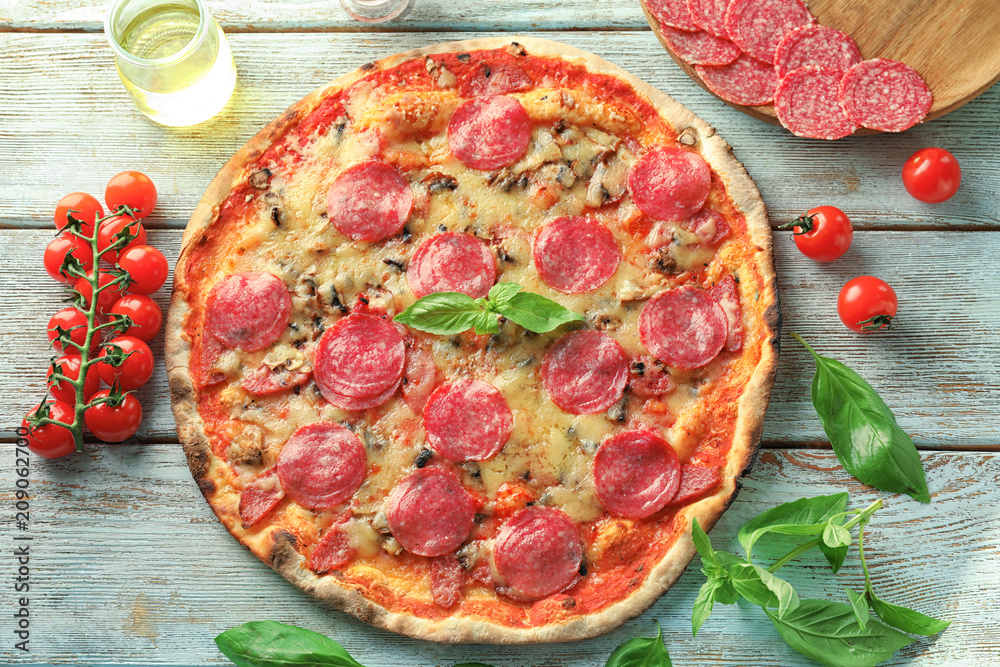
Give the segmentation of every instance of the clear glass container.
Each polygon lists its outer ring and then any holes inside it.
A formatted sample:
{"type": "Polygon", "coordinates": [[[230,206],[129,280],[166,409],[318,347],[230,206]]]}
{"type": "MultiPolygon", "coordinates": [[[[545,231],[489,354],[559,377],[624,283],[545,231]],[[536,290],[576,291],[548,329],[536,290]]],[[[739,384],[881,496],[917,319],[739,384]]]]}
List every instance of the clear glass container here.
{"type": "Polygon", "coordinates": [[[105,18],[105,34],[115,54],[118,73],[126,89],[140,111],[153,120],[166,126],[189,126],[205,121],[219,112],[229,100],[235,87],[236,71],[231,51],[221,28],[211,15],[203,0],[114,0],[105,18]]]}
{"type": "Polygon", "coordinates": [[[352,18],[367,23],[378,23],[387,21],[397,17],[408,7],[410,0],[341,0],[341,5],[352,18]]]}

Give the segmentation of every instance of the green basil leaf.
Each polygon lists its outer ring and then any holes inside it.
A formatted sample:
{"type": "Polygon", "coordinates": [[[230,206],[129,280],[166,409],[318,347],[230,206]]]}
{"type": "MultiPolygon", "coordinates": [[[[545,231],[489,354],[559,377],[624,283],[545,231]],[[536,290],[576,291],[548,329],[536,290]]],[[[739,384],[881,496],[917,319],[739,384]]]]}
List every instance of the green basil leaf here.
{"type": "Polygon", "coordinates": [[[791,647],[802,654],[828,667],[871,667],[889,658],[897,650],[914,642],[914,639],[872,619],[865,627],[861,627],[850,605],[827,600],[801,600],[797,608],[781,617],[770,609],[763,609],[776,629],[791,647]]]}
{"type": "Polygon", "coordinates": [[[487,311],[482,311],[476,315],[473,325],[474,333],[479,335],[500,333],[498,316],[495,313],[487,311]]]}
{"type": "Polygon", "coordinates": [[[528,292],[520,292],[513,295],[507,300],[492,303],[495,311],[524,328],[537,333],[549,332],[566,323],[586,319],[581,315],[555,302],[540,295],[528,292]]]}
{"type": "Polygon", "coordinates": [[[495,284],[489,291],[488,297],[489,302],[495,304],[508,301],[523,288],[517,283],[507,282],[495,284]]]}
{"type": "Polygon", "coordinates": [[[821,538],[822,542],[832,548],[849,547],[852,542],[852,538],[849,530],[840,525],[833,523],[827,523],[823,530],[821,538]]]}
{"type": "Polygon", "coordinates": [[[869,589],[867,593],[868,600],[872,609],[882,621],[905,632],[927,636],[936,634],[944,630],[950,625],[951,621],[942,621],[905,607],[888,603],[880,599],[869,589]]]}
{"type": "Polygon", "coordinates": [[[778,615],[783,617],[798,606],[799,600],[794,588],[786,581],[775,576],[760,566],[745,563],[741,563],[733,567],[732,580],[733,586],[747,601],[762,607],[778,607],[778,615]]]}
{"type": "Polygon", "coordinates": [[[930,503],[925,475],[918,452],[911,438],[898,425],[892,412],[874,389],[854,371],[838,361],[819,355],[802,340],[798,338],[814,357],[817,366],[812,385],[812,402],[839,461],[847,471],[860,481],[885,491],[906,494],[921,502],[930,503]]]}
{"type": "Polygon", "coordinates": [[[697,636],[697,632],[711,614],[714,604],[715,596],[716,592],[722,584],[721,580],[714,578],[709,578],[702,586],[699,591],[693,606],[692,613],[692,624],[693,636],[697,636]]]}
{"type": "Polygon", "coordinates": [[[711,545],[710,539],[701,527],[696,517],[692,521],[692,538],[695,546],[703,561],[718,566],[719,562],[711,545]]]}
{"type": "Polygon", "coordinates": [[[870,617],[867,598],[860,594],[856,593],[853,589],[847,588],[846,591],[856,618],[861,628],[865,628],[870,617]]]}
{"type": "Polygon", "coordinates": [[[716,551],[715,555],[720,565],[715,570],[715,578],[718,578],[722,583],[715,596],[715,601],[729,605],[737,603],[741,597],[733,585],[731,572],[734,566],[746,564],[744,560],[734,555],[724,552],[716,551]]]}
{"type": "Polygon", "coordinates": [[[849,550],[849,546],[830,547],[821,540],[818,546],[821,551],[830,563],[833,572],[837,573],[842,566],[847,554],[849,550]]]}
{"type": "Polygon", "coordinates": [[[226,657],[240,667],[291,667],[297,665],[315,667],[364,667],[347,653],[345,649],[336,642],[318,633],[294,626],[268,620],[245,623],[222,633],[215,638],[216,645],[226,657]]]}
{"type": "Polygon", "coordinates": [[[760,514],[745,524],[738,533],[738,540],[746,552],[749,561],[753,546],[759,539],[769,532],[775,532],[783,534],[808,535],[821,533],[830,517],[843,512],[846,507],[848,499],[848,493],[841,493],[824,496],[803,498],[776,506],[760,514]]]}
{"type": "Polygon", "coordinates": [[[657,636],[653,638],[634,638],[623,643],[614,650],[606,663],[605,667],[671,667],[671,662],[665,646],[662,640],[662,629],[657,621],[657,636]]]}
{"type": "Polygon", "coordinates": [[[450,335],[459,333],[474,327],[478,317],[483,311],[472,298],[464,294],[452,292],[440,292],[430,294],[420,299],[402,312],[395,316],[394,320],[416,329],[439,335],[450,335]]]}

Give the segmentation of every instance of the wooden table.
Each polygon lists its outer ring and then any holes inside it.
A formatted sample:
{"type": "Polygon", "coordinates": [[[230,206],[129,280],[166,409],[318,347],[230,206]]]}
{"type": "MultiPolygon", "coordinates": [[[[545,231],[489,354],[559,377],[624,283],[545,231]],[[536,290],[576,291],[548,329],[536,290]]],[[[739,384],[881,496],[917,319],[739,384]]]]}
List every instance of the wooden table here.
{"type": "MultiPolygon", "coordinates": [[[[934,502],[929,505],[874,491],[849,478],[834,459],[808,397],[812,366],[804,351],[787,335],[759,458],[740,496],[711,535],[718,548],[737,549],[735,530],[758,511],[797,497],[850,490],[855,508],[882,496],[886,504],[868,530],[875,587],[889,599],[956,622],[940,636],[908,646],[887,665],[987,665],[1000,660],[1000,455],[1000,276],[995,265],[1000,252],[1000,169],[994,153],[1000,86],[942,119],[897,135],[854,138],[834,142],[806,141],[728,108],[696,86],[674,65],[649,31],[636,0],[517,0],[458,3],[448,0],[419,0],[404,19],[373,30],[349,20],[335,1],[228,0],[209,3],[228,34],[239,71],[237,92],[221,116],[194,128],[168,130],[136,112],[119,82],[101,29],[104,7],[93,0],[32,0],[0,3],[0,385],[4,456],[0,471],[0,663],[204,665],[226,663],[211,641],[217,633],[245,621],[271,618],[315,629],[336,639],[367,667],[484,661],[497,665],[603,665],[614,646],[633,636],[653,634],[658,619],[675,665],[804,665],[811,664],[784,644],[755,606],[720,606],[695,640],[690,633],[690,609],[702,576],[695,565],[646,613],[602,638],[572,644],[513,647],[434,645],[379,631],[314,600],[278,577],[225,533],[191,480],[174,430],[162,367],[139,395],[148,415],[134,443],[87,446],[85,453],[54,461],[30,460],[31,516],[27,532],[14,527],[14,429],[23,414],[42,397],[49,353],[43,328],[65,295],[43,272],[40,256],[52,232],[52,211],[61,195],[78,189],[100,195],[109,176],[125,169],[140,169],[155,179],[161,193],[156,213],[149,220],[151,242],[175,260],[184,224],[214,173],[255,131],[311,89],[369,60],[414,47],[502,31],[529,31],[586,49],[623,66],[680,101],[717,128],[760,187],[776,226],[819,204],[834,204],[849,213],[857,231],[852,249],[839,261],[823,266],[801,257],[784,231],[775,240],[785,331],[798,331],[822,352],[851,364],[878,389],[921,449],[934,502]],[[842,328],[835,313],[836,292],[847,279],[865,272],[887,279],[900,295],[900,329],[864,338],[842,328]],[[960,193],[944,205],[924,205],[906,195],[899,180],[900,166],[913,151],[932,144],[950,148],[965,169],[960,193]],[[14,649],[12,614],[17,608],[15,536],[30,541],[30,653],[14,649]]],[[[844,587],[860,589],[861,571],[853,553],[841,574],[834,577],[817,557],[782,571],[805,597],[845,598],[844,587]]]]}

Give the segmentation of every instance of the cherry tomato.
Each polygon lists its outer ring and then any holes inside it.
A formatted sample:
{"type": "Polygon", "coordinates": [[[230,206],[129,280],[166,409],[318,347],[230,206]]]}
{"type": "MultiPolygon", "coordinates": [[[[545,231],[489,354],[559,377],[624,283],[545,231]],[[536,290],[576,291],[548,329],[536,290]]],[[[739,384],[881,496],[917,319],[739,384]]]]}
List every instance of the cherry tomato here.
{"type": "MultiPolygon", "coordinates": [[[[52,377],[53,371],[51,367],[47,373],[49,392],[53,399],[72,406],[76,404],[76,390],[73,385],[65,381],[53,382],[52,377]]],[[[55,360],[54,364],[58,367],[61,374],[75,381],[79,376],[82,358],[79,354],[70,353],[63,355],[55,360]]],[[[94,365],[88,369],[84,384],[84,400],[89,401],[91,396],[100,389],[100,378],[94,365]]]]}
{"type": "MultiPolygon", "coordinates": [[[[87,316],[77,308],[68,307],[59,311],[49,319],[47,335],[55,351],[63,351],[63,346],[57,339],[56,326],[60,327],[65,330],[70,331],[70,339],[78,345],[83,345],[86,337],[87,316]]],[[[96,348],[96,335],[93,342],[96,348]]],[[[76,349],[71,347],[69,351],[73,351],[76,349]]]]}
{"type": "Polygon", "coordinates": [[[151,294],[157,291],[165,282],[168,274],[169,266],[167,261],[163,254],[152,246],[144,245],[131,245],[119,254],[118,264],[123,269],[129,272],[132,282],[128,288],[129,292],[140,294],[151,294]]]}
{"type": "Polygon", "coordinates": [[[149,177],[139,171],[125,171],[116,175],[108,182],[105,192],[105,201],[110,211],[115,211],[120,205],[126,205],[132,209],[136,218],[143,218],[149,215],[154,208],[157,200],[157,194],[155,186],[149,177]]]}
{"type": "Polygon", "coordinates": [[[117,262],[121,253],[125,250],[137,246],[146,245],[146,232],[141,223],[127,216],[115,216],[101,223],[98,232],[98,252],[101,253],[115,242],[115,236],[128,226],[130,232],[136,236],[124,248],[102,254],[101,259],[113,263],[117,262]]]}
{"type": "Polygon", "coordinates": [[[905,188],[910,195],[924,203],[940,203],[952,197],[960,186],[961,180],[961,169],[954,155],[942,148],[928,147],[917,151],[905,162],[902,171],[902,180],[905,188]]]}
{"type": "Polygon", "coordinates": [[[82,265],[85,271],[93,269],[93,255],[90,243],[72,234],[65,233],[60,235],[48,244],[43,257],[43,261],[46,272],[56,281],[66,283],[73,283],[77,277],[60,274],[60,270],[67,254],[71,253],[82,265]]]}
{"type": "Polygon", "coordinates": [[[790,223],[781,226],[781,228],[793,227],[793,238],[798,248],[804,255],[820,262],[828,262],[837,259],[847,251],[851,244],[853,236],[853,229],[849,218],[838,208],[831,206],[821,206],[809,210],[807,214],[790,223]]]}
{"type": "MultiPolygon", "coordinates": [[[[124,394],[120,405],[115,406],[110,403],[102,403],[89,408],[84,412],[84,420],[87,427],[95,437],[106,442],[121,442],[134,435],[141,424],[143,415],[141,404],[132,394],[124,394]]],[[[107,390],[101,390],[94,395],[93,399],[100,399],[110,396],[111,392],[107,390]]]]}
{"type": "MultiPolygon", "coordinates": [[[[98,312],[102,317],[108,314],[116,301],[122,296],[123,290],[119,284],[115,286],[104,290],[98,295],[98,312]]],[[[87,278],[79,278],[74,285],[74,289],[81,294],[84,298],[88,308],[91,302],[92,294],[91,284],[87,278]]],[[[99,270],[99,286],[104,286],[115,280],[116,277],[104,270],[99,270]]],[[[92,270],[88,272],[88,277],[94,275],[92,270]]]]}
{"type": "Polygon", "coordinates": [[[116,378],[122,391],[127,391],[139,388],[149,380],[152,374],[154,366],[154,360],[151,350],[145,342],[133,336],[122,335],[114,338],[103,345],[99,357],[105,360],[111,354],[114,346],[118,347],[126,353],[131,353],[120,366],[116,367],[105,361],[95,365],[102,380],[109,386],[113,386],[116,378]]]}
{"type": "MultiPolygon", "coordinates": [[[[48,424],[30,432],[23,437],[27,440],[27,446],[30,451],[45,458],[56,458],[64,456],[75,450],[75,439],[73,433],[66,428],[53,424],[48,424]]],[[[73,407],[64,402],[49,403],[49,418],[71,425],[75,417],[73,407]]],[[[35,414],[40,406],[36,406],[27,413],[29,417],[35,414]]],[[[22,428],[27,430],[30,426],[26,418],[22,423],[22,428]]]]}
{"type": "Polygon", "coordinates": [[[76,192],[64,196],[57,205],[54,217],[56,228],[61,230],[68,224],[67,213],[71,212],[74,218],[84,223],[82,229],[85,234],[92,235],[96,218],[103,217],[104,213],[99,201],[94,197],[88,194],[80,192],[76,192]]]}
{"type": "Polygon", "coordinates": [[[860,333],[871,333],[886,328],[892,328],[898,305],[897,297],[893,289],[886,282],[871,276],[860,276],[846,283],[839,293],[838,300],[838,313],[842,322],[849,328],[860,333]]]}
{"type": "Polygon", "coordinates": [[[116,314],[126,315],[135,323],[125,331],[124,335],[133,336],[147,342],[151,341],[160,330],[162,323],[162,313],[160,308],[149,296],[139,294],[137,295],[126,295],[120,298],[113,306],[110,311],[111,315],[116,314]]]}

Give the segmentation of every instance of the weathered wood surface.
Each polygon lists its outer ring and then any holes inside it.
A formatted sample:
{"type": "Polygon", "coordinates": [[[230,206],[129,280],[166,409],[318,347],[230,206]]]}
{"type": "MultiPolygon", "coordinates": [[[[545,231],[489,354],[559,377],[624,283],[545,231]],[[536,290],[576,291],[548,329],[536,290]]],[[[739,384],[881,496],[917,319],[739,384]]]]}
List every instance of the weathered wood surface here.
{"type": "MultiPolygon", "coordinates": [[[[337,0],[209,0],[208,7],[226,31],[276,32],[292,30],[333,31],[502,30],[506,31],[584,29],[646,29],[647,25],[637,0],[483,0],[467,3],[456,3],[449,0],[411,0],[411,5],[402,16],[386,24],[366,26],[350,18],[337,0]]],[[[97,0],[16,0],[0,3],[0,30],[72,30],[101,31],[108,2],[97,0]]]]}
{"type": "MultiPolygon", "coordinates": [[[[100,29],[104,1],[0,1],[0,235],[0,437],[9,453],[18,417],[41,397],[48,352],[43,331],[49,316],[61,306],[62,292],[41,270],[41,252],[51,236],[51,212],[59,196],[78,189],[100,195],[109,176],[125,169],[142,169],[153,177],[162,193],[149,239],[174,260],[185,221],[214,173],[253,133],[310,90],[365,62],[409,48],[484,34],[416,31],[601,29],[593,32],[538,32],[609,58],[673,96],[714,125],[735,149],[762,191],[776,224],[819,204],[835,204],[849,213],[859,231],[849,255],[828,266],[802,258],[785,232],[775,242],[786,331],[798,331],[825,353],[849,363],[878,388],[921,448],[977,450],[923,453],[933,505],[890,496],[868,532],[876,587],[890,599],[957,621],[941,636],[916,643],[886,665],[991,665],[1000,653],[997,588],[1000,545],[1000,457],[996,406],[1000,404],[1000,278],[993,267],[1000,248],[1000,172],[993,141],[1000,91],[997,87],[952,114],[903,134],[829,142],[802,140],[724,106],[685,77],[647,30],[637,0],[562,1],[524,0],[457,5],[439,0],[418,0],[407,17],[368,34],[314,34],[362,29],[345,18],[337,1],[212,1],[212,8],[229,31],[240,77],[237,94],[220,117],[192,129],[164,129],[136,113],[120,85],[100,29]],[[835,316],[835,295],[845,280],[861,273],[880,275],[897,288],[902,328],[887,335],[861,338],[845,330],[835,316]],[[955,199],[935,207],[918,203],[903,192],[897,173],[907,156],[926,145],[942,145],[956,153],[966,173],[955,199]]],[[[162,366],[139,395],[149,415],[135,445],[88,445],[84,454],[53,462],[32,460],[32,653],[15,655],[9,633],[0,644],[0,663],[225,665],[210,639],[219,632],[247,620],[274,618],[318,630],[338,640],[368,667],[485,661],[497,665],[602,666],[613,647],[629,637],[652,634],[659,619],[675,665],[791,666],[812,664],[785,646],[756,607],[719,606],[696,640],[690,637],[690,609],[701,578],[695,566],[648,612],[607,637],[565,645],[527,647],[439,646],[384,633],[332,610],[283,581],[227,535],[198,493],[176,444],[162,366]]],[[[858,508],[876,496],[843,473],[830,452],[808,449],[826,440],[807,398],[812,366],[804,351],[787,336],[765,432],[766,445],[739,498],[713,533],[717,546],[735,551],[737,526],[765,508],[794,498],[849,489],[858,508]]],[[[854,555],[841,575],[832,576],[818,558],[783,571],[804,596],[844,599],[843,587],[861,585],[854,555]]],[[[12,543],[13,461],[0,468],[0,503],[9,514],[0,527],[5,553],[12,543]]],[[[0,586],[0,613],[14,610],[14,591],[0,586]]],[[[10,558],[0,566],[4,578],[13,572],[10,558]]],[[[152,345],[162,359],[162,339],[152,345]]]]}
{"type": "MultiPolygon", "coordinates": [[[[400,34],[233,34],[230,38],[239,71],[238,89],[226,110],[215,119],[189,129],[163,128],[136,112],[117,77],[110,49],[99,34],[0,34],[0,172],[6,185],[0,203],[0,227],[48,227],[56,200],[74,189],[101,194],[108,177],[124,169],[141,169],[152,176],[163,194],[155,222],[161,226],[182,228],[212,176],[249,137],[309,91],[373,59],[414,47],[480,35],[457,33],[408,33],[400,34]]],[[[697,86],[673,63],[650,32],[540,33],[536,36],[560,39],[613,61],[679,100],[716,127],[759,185],[775,223],[787,221],[820,204],[833,204],[849,212],[858,229],[1000,229],[1000,163],[995,158],[995,122],[1000,102],[999,86],[954,113],[901,134],[852,138],[831,142],[802,139],[731,109],[697,86]],[[924,205],[907,195],[900,182],[899,169],[912,152],[927,145],[946,145],[966,168],[961,189],[954,198],[940,205],[924,205]]]]}
{"type": "MultiPolygon", "coordinates": [[[[228,536],[215,519],[190,478],[177,445],[108,446],[80,456],[47,463],[35,458],[32,463],[32,509],[31,576],[32,654],[16,656],[9,638],[0,643],[0,664],[25,660],[61,664],[147,664],[200,665],[225,663],[211,641],[217,633],[248,620],[271,618],[318,630],[341,642],[361,663],[370,667],[446,665],[481,660],[501,667],[548,666],[601,666],[616,644],[636,635],[650,636],[658,619],[675,665],[803,666],[812,664],[787,647],[755,606],[718,606],[695,640],[690,633],[690,609],[703,578],[696,564],[646,613],[605,637],[573,644],[513,647],[433,645],[376,630],[322,604],[284,581],[228,536]]],[[[997,656],[997,619],[1000,603],[994,591],[1000,557],[1000,455],[938,452],[923,454],[934,501],[926,506],[904,497],[888,496],[865,536],[876,591],[888,599],[955,622],[942,634],[902,650],[887,665],[983,666],[997,656]]],[[[748,519],[772,505],[805,496],[850,490],[852,508],[867,506],[877,495],[848,478],[828,452],[771,450],[762,454],[740,495],[712,534],[716,548],[737,552],[736,531],[748,519]]],[[[854,550],[840,574],[835,576],[815,553],[780,571],[803,596],[846,601],[844,587],[861,588],[863,580],[854,550]]],[[[0,467],[0,497],[6,507],[11,505],[12,465],[0,467]]],[[[10,585],[0,587],[0,610],[14,609],[10,585]]],[[[5,578],[12,566],[8,558],[0,566],[5,578]]]]}
{"type": "MultiPolygon", "coordinates": [[[[1000,422],[995,417],[1000,395],[1000,275],[991,270],[973,271],[970,267],[987,267],[1000,253],[1000,232],[877,232],[858,232],[851,250],[841,260],[827,265],[817,264],[799,254],[787,231],[776,234],[776,259],[785,332],[798,331],[823,354],[847,362],[883,394],[903,426],[921,447],[991,449],[1000,447],[1000,422]],[[850,278],[868,272],[882,277],[895,287],[900,301],[899,330],[875,336],[861,336],[847,330],[837,318],[835,304],[839,288],[850,278]]],[[[40,258],[52,233],[39,230],[0,230],[0,262],[8,276],[0,293],[0,312],[17,314],[0,320],[0,413],[4,424],[0,437],[10,439],[15,420],[43,397],[45,373],[50,353],[44,333],[49,316],[60,308],[64,290],[44,273],[40,258]]],[[[810,445],[827,441],[809,400],[813,361],[799,344],[785,334],[777,380],[763,435],[767,446],[810,445]]],[[[148,415],[137,437],[145,442],[162,442],[176,439],[162,362],[150,383],[138,392],[148,415]]],[[[180,248],[180,230],[153,230],[149,239],[173,261],[180,248]]],[[[158,359],[162,360],[162,333],[152,344],[158,359]]],[[[163,290],[154,297],[165,308],[168,296],[163,290]]]]}

